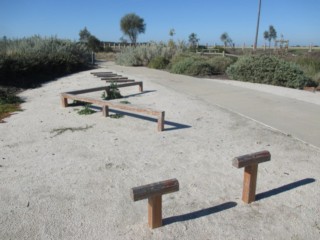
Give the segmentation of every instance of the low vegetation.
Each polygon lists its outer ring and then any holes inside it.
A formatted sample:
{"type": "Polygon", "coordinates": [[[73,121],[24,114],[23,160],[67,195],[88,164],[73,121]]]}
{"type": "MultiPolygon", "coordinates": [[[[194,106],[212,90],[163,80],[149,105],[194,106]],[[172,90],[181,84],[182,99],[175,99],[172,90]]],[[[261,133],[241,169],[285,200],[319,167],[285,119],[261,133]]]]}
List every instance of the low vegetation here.
{"type": "Polygon", "coordinates": [[[227,73],[229,77],[235,80],[247,81],[257,83],[261,83],[287,87],[294,88],[302,88],[306,86],[316,86],[317,84],[304,74],[297,64],[289,62],[277,57],[268,55],[262,55],[260,56],[245,56],[240,58],[236,63],[232,65],[227,69],[227,73]]]}
{"type": "Polygon", "coordinates": [[[8,89],[6,90],[1,90],[0,88],[0,122],[5,118],[9,116],[12,112],[20,111],[20,103],[24,102],[19,97],[14,95],[15,94],[8,89]]]}
{"type": "Polygon", "coordinates": [[[12,40],[4,39],[0,40],[0,85],[5,86],[12,86],[22,88],[34,87],[43,82],[54,79],[56,77],[75,72],[88,68],[88,63],[90,58],[90,54],[87,48],[84,44],[78,43],[72,41],[59,39],[55,37],[45,38],[38,36],[32,36],[34,37],[12,40]]]}

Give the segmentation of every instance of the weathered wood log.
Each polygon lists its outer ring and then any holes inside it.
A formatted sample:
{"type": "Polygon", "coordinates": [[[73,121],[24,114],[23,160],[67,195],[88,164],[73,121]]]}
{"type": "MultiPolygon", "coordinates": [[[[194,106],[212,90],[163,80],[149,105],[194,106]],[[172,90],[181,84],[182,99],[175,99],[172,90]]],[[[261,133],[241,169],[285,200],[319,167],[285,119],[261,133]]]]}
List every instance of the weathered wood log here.
{"type": "Polygon", "coordinates": [[[240,168],[244,167],[244,175],[242,196],[242,200],[246,203],[250,203],[254,201],[255,201],[256,191],[257,174],[258,170],[258,164],[263,162],[270,161],[271,159],[271,155],[269,151],[260,151],[262,152],[258,152],[250,154],[237,157],[233,159],[232,163],[234,167],[240,168]]]}
{"type": "Polygon", "coordinates": [[[156,228],[162,226],[162,195],[178,191],[179,189],[179,183],[177,179],[170,179],[168,180],[154,183],[138,187],[132,188],[131,191],[131,198],[136,201],[148,198],[148,223],[150,228],[156,228]]]}
{"type": "Polygon", "coordinates": [[[263,162],[270,161],[271,157],[271,155],[269,151],[260,151],[262,152],[258,152],[241,156],[234,158],[232,162],[233,166],[239,168],[245,167],[254,164],[258,164],[263,162]]]}
{"type": "Polygon", "coordinates": [[[94,75],[99,74],[112,74],[112,72],[92,72],[90,73],[94,75]]]}
{"type": "Polygon", "coordinates": [[[101,80],[116,80],[129,79],[127,77],[117,76],[113,76],[115,77],[102,77],[101,80]]]}
{"type": "Polygon", "coordinates": [[[113,83],[111,82],[120,83],[131,82],[135,82],[135,80],[127,79],[113,79],[111,80],[105,80],[107,84],[108,83],[113,83]]]}
{"type": "Polygon", "coordinates": [[[178,191],[179,189],[179,183],[177,179],[171,179],[163,181],[154,183],[141,186],[132,188],[131,191],[131,197],[133,201],[137,201],[151,197],[158,195],[161,195],[169,193],[178,191]]]}
{"type": "MultiPolygon", "coordinates": [[[[125,111],[135,112],[143,114],[152,115],[157,117],[157,129],[158,131],[162,131],[164,130],[164,126],[165,120],[164,121],[165,113],[166,112],[147,108],[142,108],[142,107],[131,104],[125,104],[99,99],[97,99],[89,97],[79,96],[73,93],[76,92],[81,92],[81,93],[85,90],[79,90],[81,91],[76,91],[65,93],[60,93],[61,103],[63,107],[67,107],[68,105],[68,99],[76,100],[78,101],[85,102],[97,105],[102,107],[103,116],[108,116],[108,112],[109,108],[124,110],[125,111]],[[108,107],[108,108],[104,108],[104,107],[108,107]]],[[[107,87],[103,87],[104,90],[107,87]]]]}
{"type": "MultiPolygon", "coordinates": [[[[142,92],[143,92],[143,82],[139,81],[140,82],[133,82],[129,83],[117,84],[117,88],[120,88],[133,86],[138,85],[139,87],[139,91],[142,92]]],[[[107,88],[110,88],[110,86],[107,86],[107,88]]]]}

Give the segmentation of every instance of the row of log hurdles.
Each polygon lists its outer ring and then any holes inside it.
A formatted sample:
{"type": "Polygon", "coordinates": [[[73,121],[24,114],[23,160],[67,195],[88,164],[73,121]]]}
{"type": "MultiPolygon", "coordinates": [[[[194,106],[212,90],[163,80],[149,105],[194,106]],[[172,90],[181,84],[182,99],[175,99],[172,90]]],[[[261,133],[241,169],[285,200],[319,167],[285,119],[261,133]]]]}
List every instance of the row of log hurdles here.
{"type": "MultiPolygon", "coordinates": [[[[151,229],[157,228],[162,226],[162,195],[179,191],[179,184],[178,180],[174,178],[175,179],[164,180],[166,181],[157,182],[141,186],[135,187],[130,190],[130,196],[133,201],[137,201],[145,199],[148,199],[148,224],[151,229]]],[[[244,167],[244,175],[242,197],[242,201],[248,204],[255,201],[256,193],[256,188],[258,168],[258,164],[271,160],[271,155],[269,151],[263,151],[236,157],[232,161],[232,165],[237,168],[241,168],[244,167]]]]}
{"type": "MultiPolygon", "coordinates": [[[[110,108],[116,109],[143,114],[150,115],[157,117],[157,131],[164,131],[165,115],[165,111],[157,110],[138,106],[112,102],[111,101],[96,99],[91,97],[79,96],[81,94],[99,91],[104,90],[107,92],[111,89],[111,84],[106,86],[79,90],[60,93],[61,103],[63,107],[68,107],[68,99],[89,103],[101,106],[103,115],[104,117],[108,117],[110,108]]],[[[139,88],[139,92],[143,93],[143,82],[133,80],[123,76],[110,72],[91,72],[91,74],[95,76],[100,78],[108,83],[116,83],[118,88],[128,87],[137,85],[139,88]]]]}

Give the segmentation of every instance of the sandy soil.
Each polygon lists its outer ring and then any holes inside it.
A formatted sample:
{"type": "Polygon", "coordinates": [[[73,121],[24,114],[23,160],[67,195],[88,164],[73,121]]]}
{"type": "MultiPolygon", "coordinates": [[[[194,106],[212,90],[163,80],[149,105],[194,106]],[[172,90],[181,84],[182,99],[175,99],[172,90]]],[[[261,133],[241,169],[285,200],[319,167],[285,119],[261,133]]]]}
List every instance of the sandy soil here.
{"type": "MultiPolygon", "coordinates": [[[[127,68],[122,68],[121,72],[144,82],[145,93],[140,95],[136,86],[121,90],[130,103],[166,111],[165,132],[156,132],[156,123],[153,119],[128,116],[118,119],[104,118],[99,110],[95,114],[84,116],[76,114],[75,107],[61,108],[59,93],[67,91],[105,85],[88,71],[72,75],[44,85],[40,88],[26,91],[20,95],[27,101],[22,105],[23,110],[7,119],[7,123],[0,125],[0,239],[320,239],[320,151],[288,136],[221,108],[203,103],[199,100],[156,84],[150,79],[141,79],[127,68]],[[163,196],[163,210],[164,226],[151,231],[147,225],[147,201],[132,202],[129,188],[176,177],[180,183],[180,191],[163,196]],[[241,201],[243,170],[232,167],[231,160],[237,156],[266,149],[272,153],[272,161],[259,165],[257,192],[258,201],[248,205],[241,201]]],[[[98,69],[94,71],[119,71],[120,67],[113,69],[110,65],[108,69],[98,69]]],[[[101,92],[88,95],[100,98],[101,92]]],[[[148,69],[140,68],[140,75],[148,69]]]]}

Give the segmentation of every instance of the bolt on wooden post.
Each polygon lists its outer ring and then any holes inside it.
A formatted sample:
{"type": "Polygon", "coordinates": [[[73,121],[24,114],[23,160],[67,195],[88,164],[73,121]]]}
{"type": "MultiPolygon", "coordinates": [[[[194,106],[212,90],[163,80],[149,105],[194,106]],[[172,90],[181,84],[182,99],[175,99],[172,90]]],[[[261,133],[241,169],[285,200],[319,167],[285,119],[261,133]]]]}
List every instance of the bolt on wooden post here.
{"type": "Polygon", "coordinates": [[[271,155],[269,151],[260,151],[262,152],[258,152],[250,154],[237,157],[233,159],[232,164],[235,168],[240,168],[244,167],[244,174],[243,187],[242,200],[246,203],[250,203],[254,201],[255,201],[256,191],[257,174],[258,170],[258,164],[263,162],[270,161],[271,159],[271,155]]]}
{"type": "Polygon", "coordinates": [[[154,183],[137,187],[131,188],[131,197],[133,201],[137,201],[148,198],[148,221],[149,227],[153,229],[162,226],[162,195],[174,192],[179,191],[179,183],[177,179],[170,179],[163,181],[154,183]]]}

